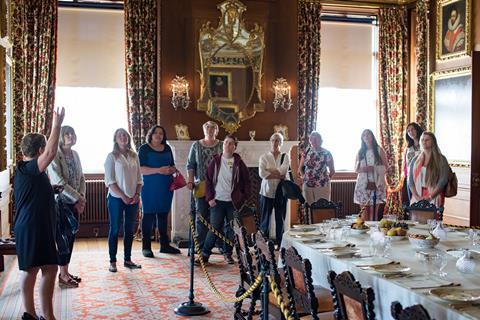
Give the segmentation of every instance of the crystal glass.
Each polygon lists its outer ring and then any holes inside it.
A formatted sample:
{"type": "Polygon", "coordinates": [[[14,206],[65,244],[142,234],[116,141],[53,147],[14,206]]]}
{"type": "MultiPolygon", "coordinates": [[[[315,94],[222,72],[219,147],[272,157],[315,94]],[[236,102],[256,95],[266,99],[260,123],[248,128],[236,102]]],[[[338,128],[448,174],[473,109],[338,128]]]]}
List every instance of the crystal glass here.
{"type": "Polygon", "coordinates": [[[250,130],[249,133],[250,141],[256,141],[254,140],[256,133],[256,131],[254,130],[250,130]]]}
{"type": "Polygon", "coordinates": [[[435,255],[430,252],[422,251],[417,251],[416,256],[418,260],[422,263],[424,271],[424,275],[428,277],[432,273],[434,257],[435,255]]]}
{"type": "Polygon", "coordinates": [[[470,229],[469,232],[469,238],[471,242],[471,245],[474,247],[480,246],[480,231],[478,230],[470,229]]]}
{"type": "Polygon", "coordinates": [[[435,274],[442,278],[443,278],[448,274],[442,270],[447,266],[448,260],[448,259],[447,255],[441,252],[432,255],[432,264],[435,271],[435,274]]]}
{"type": "Polygon", "coordinates": [[[434,219],[429,219],[428,218],[427,223],[430,227],[430,230],[434,230],[434,229],[436,226],[437,221],[434,219]]]}
{"type": "Polygon", "coordinates": [[[438,238],[442,241],[446,241],[447,239],[447,233],[445,229],[444,230],[443,222],[441,221],[437,221],[436,224],[435,228],[432,232],[432,236],[433,235],[437,238],[438,238]]]}

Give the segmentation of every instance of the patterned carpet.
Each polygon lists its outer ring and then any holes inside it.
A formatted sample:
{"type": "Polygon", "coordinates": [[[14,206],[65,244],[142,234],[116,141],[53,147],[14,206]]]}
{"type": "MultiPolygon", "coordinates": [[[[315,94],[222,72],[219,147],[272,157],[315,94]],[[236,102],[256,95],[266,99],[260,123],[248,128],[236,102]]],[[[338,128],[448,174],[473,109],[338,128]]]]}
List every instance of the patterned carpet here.
{"type": "MultiPolygon", "coordinates": [[[[156,259],[143,258],[139,250],[133,251],[133,260],[143,265],[141,270],[130,270],[123,267],[123,261],[119,260],[117,273],[108,273],[108,255],[106,251],[97,250],[95,251],[75,251],[72,260],[72,273],[80,275],[83,280],[79,288],[71,289],[60,289],[57,284],[55,291],[55,313],[58,319],[175,319],[182,318],[174,314],[174,308],[180,303],[188,300],[189,280],[189,260],[184,249],[179,256],[156,253],[156,259]]],[[[19,288],[19,275],[16,257],[6,256],[6,271],[0,274],[0,319],[19,319],[23,311],[19,288]]],[[[211,312],[204,316],[194,319],[233,319],[233,304],[221,302],[211,291],[200,269],[196,267],[195,280],[195,301],[205,304],[211,312]]],[[[234,265],[227,265],[221,255],[213,255],[210,260],[214,263],[209,268],[215,283],[222,291],[232,297],[238,285],[238,267],[234,265]]],[[[37,298],[37,312],[39,307],[37,298]]]]}

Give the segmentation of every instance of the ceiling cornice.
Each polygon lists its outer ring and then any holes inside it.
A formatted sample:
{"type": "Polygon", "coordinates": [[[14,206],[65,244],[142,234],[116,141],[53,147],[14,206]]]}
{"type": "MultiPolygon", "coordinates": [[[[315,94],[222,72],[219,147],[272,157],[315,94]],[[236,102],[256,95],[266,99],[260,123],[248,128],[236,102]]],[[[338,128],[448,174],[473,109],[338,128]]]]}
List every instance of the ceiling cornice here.
{"type": "Polygon", "coordinates": [[[418,0],[299,0],[302,1],[308,1],[319,2],[326,5],[345,6],[373,7],[389,6],[398,5],[405,5],[413,3],[418,0]]]}

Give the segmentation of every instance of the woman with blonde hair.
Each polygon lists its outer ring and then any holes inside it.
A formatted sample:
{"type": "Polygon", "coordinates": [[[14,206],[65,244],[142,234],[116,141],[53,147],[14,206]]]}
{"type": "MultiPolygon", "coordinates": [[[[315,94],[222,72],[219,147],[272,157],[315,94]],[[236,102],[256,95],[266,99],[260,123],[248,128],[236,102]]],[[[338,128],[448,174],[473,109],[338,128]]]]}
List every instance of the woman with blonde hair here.
{"type": "Polygon", "coordinates": [[[450,171],[448,161],[442,154],[438,146],[436,138],[434,134],[430,132],[423,132],[420,138],[421,153],[412,159],[410,167],[408,184],[412,195],[411,203],[417,202],[422,199],[434,204],[438,207],[444,205],[444,190],[448,181],[450,171]]]}
{"type": "MultiPolygon", "coordinates": [[[[78,153],[71,148],[76,144],[77,138],[74,129],[70,126],[61,126],[58,151],[54,159],[48,168],[48,174],[52,185],[59,185],[63,187],[63,191],[59,196],[61,201],[73,214],[77,221],[79,220],[79,215],[83,213],[85,208],[86,202],[85,196],[86,188],[85,179],[78,153]]],[[[59,286],[63,288],[76,288],[81,281],[80,277],[72,275],[69,271],[69,267],[75,239],[74,233],[68,240],[69,249],[69,253],[65,254],[60,254],[59,264],[60,268],[59,279],[59,286]]]]}
{"type": "Polygon", "coordinates": [[[118,242],[118,237],[120,225],[123,219],[124,232],[123,234],[124,240],[124,267],[131,269],[137,269],[142,267],[131,261],[131,253],[133,238],[133,228],[138,209],[138,205],[140,198],[140,192],[143,184],[140,172],[140,162],[132,144],[130,135],[125,129],[121,128],[115,131],[114,136],[114,144],[113,151],[108,155],[104,165],[105,171],[105,183],[109,189],[108,193],[107,202],[110,226],[108,239],[110,262],[109,272],[117,272],[116,257],[118,242]]]}

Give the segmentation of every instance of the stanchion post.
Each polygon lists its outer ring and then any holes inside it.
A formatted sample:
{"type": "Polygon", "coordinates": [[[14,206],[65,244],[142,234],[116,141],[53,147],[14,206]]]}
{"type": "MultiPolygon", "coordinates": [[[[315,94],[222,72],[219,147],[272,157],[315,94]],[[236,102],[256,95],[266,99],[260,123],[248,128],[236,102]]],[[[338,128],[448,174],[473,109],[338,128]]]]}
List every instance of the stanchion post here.
{"type": "Polygon", "coordinates": [[[262,298],[262,320],[268,320],[269,318],[269,282],[267,274],[267,268],[265,265],[266,261],[262,261],[262,270],[264,274],[262,293],[263,300],[262,298]]]}
{"type": "MultiPolygon", "coordinates": [[[[190,280],[189,297],[189,301],[180,303],[174,310],[177,315],[186,316],[196,316],[203,315],[210,312],[207,307],[200,303],[194,301],[194,269],[195,249],[195,245],[194,236],[192,233],[192,228],[190,228],[189,236],[189,240],[190,246],[189,245],[190,267],[190,280]]],[[[190,210],[191,221],[195,224],[196,211],[195,204],[195,200],[193,197],[193,191],[191,194],[191,212],[190,210]]]]}

